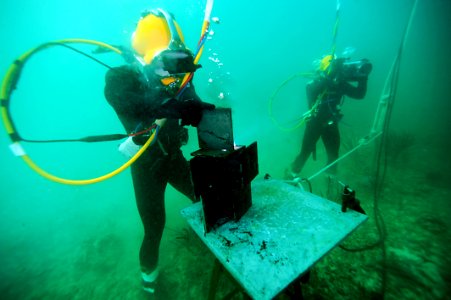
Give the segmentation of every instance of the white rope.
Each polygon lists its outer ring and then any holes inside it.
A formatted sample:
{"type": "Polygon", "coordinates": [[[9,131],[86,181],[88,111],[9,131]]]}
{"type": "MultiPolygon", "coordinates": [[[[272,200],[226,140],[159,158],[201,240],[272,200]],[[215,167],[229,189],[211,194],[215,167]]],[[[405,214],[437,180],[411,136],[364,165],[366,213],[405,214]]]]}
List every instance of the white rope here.
{"type": "Polygon", "coordinates": [[[358,145],[357,145],[352,149],[348,151],[348,152],[341,156],[337,159],[306,179],[308,181],[309,181],[321,174],[334,165],[354,152],[361,147],[365,145],[367,145],[372,142],[379,136],[383,133],[381,132],[372,136],[368,136],[361,139],[359,141],[358,145]]]}

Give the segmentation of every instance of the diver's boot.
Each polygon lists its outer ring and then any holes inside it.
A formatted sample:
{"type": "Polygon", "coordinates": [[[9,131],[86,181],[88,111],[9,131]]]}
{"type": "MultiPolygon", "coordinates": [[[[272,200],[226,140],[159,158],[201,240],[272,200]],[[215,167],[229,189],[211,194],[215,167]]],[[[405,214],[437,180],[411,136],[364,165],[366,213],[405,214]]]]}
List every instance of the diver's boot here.
{"type": "Polygon", "coordinates": [[[155,270],[149,273],[142,272],[141,274],[142,282],[142,287],[144,291],[151,294],[155,294],[155,291],[157,280],[159,274],[159,270],[157,267],[155,270]]]}

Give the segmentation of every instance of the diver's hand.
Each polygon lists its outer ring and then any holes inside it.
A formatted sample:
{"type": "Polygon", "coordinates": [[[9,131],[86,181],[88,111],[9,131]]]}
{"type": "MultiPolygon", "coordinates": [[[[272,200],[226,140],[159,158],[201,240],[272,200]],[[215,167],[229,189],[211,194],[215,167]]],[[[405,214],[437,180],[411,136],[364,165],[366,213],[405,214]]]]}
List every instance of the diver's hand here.
{"type": "Polygon", "coordinates": [[[201,119],[204,110],[212,110],[216,107],[214,105],[200,101],[188,100],[183,102],[181,110],[181,126],[190,125],[194,127],[197,127],[201,119]]]}
{"type": "Polygon", "coordinates": [[[158,117],[172,118],[177,119],[181,119],[181,126],[190,125],[196,127],[199,123],[202,117],[203,110],[211,110],[215,108],[215,106],[211,104],[204,102],[196,100],[183,100],[169,99],[160,107],[158,117]]]}
{"type": "Polygon", "coordinates": [[[154,123],[159,126],[162,127],[163,127],[167,120],[166,118],[163,118],[159,119],[155,120],[155,121],[154,123]]]}

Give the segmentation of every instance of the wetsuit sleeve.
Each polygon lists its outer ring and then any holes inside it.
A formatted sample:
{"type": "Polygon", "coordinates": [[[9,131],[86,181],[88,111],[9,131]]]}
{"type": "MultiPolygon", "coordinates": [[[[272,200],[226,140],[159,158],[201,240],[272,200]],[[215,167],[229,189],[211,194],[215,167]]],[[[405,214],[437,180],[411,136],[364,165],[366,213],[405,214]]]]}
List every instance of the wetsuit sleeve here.
{"type": "Polygon", "coordinates": [[[214,109],[214,105],[203,102],[196,93],[192,84],[185,90],[181,98],[177,100],[161,93],[158,88],[152,89],[145,89],[142,85],[138,73],[125,66],[111,69],[107,73],[105,79],[106,82],[104,92],[105,96],[109,103],[114,109],[120,118],[128,119],[132,118],[141,120],[146,119],[157,119],[161,118],[182,119],[182,125],[191,125],[195,126],[199,123],[203,109],[214,109]]]}
{"type": "Polygon", "coordinates": [[[202,101],[195,91],[194,85],[192,83],[190,87],[186,92],[187,92],[184,98],[187,104],[186,103],[184,107],[181,112],[181,125],[190,125],[196,127],[199,123],[202,117],[204,110],[211,110],[215,109],[215,105],[208,103],[202,101]]]}
{"type": "Polygon", "coordinates": [[[311,83],[310,83],[306,85],[306,95],[309,107],[309,109],[312,105],[313,94],[312,91],[311,83]]]}
{"type": "Polygon", "coordinates": [[[306,94],[309,108],[313,108],[312,107],[316,101],[319,94],[319,91],[318,82],[314,81],[310,81],[306,86],[306,94]]]}
{"type": "Polygon", "coordinates": [[[110,69],[107,73],[106,72],[104,93],[105,97],[109,103],[115,110],[119,114],[131,114],[138,115],[145,114],[150,118],[158,109],[160,104],[158,101],[154,101],[155,97],[146,93],[139,78],[139,74],[135,71],[126,66],[110,69]]]}
{"type": "Polygon", "coordinates": [[[367,89],[367,77],[365,77],[357,81],[357,86],[353,86],[353,85],[347,82],[343,82],[343,87],[344,95],[356,99],[362,99],[365,97],[367,89]]]}
{"type": "Polygon", "coordinates": [[[202,101],[199,97],[195,92],[194,88],[191,84],[189,89],[187,89],[179,100],[174,99],[170,99],[167,101],[160,107],[159,112],[163,118],[165,117],[177,119],[181,119],[181,124],[182,126],[186,125],[197,126],[201,120],[202,116],[204,110],[211,110],[215,108],[215,106],[211,104],[202,101]]]}
{"type": "Polygon", "coordinates": [[[104,93],[105,97],[109,103],[118,113],[124,113],[127,109],[127,103],[129,99],[133,99],[137,102],[136,98],[143,97],[136,92],[139,91],[139,86],[136,79],[134,73],[124,67],[119,67],[111,69],[106,73],[105,78],[105,84],[104,93]]]}

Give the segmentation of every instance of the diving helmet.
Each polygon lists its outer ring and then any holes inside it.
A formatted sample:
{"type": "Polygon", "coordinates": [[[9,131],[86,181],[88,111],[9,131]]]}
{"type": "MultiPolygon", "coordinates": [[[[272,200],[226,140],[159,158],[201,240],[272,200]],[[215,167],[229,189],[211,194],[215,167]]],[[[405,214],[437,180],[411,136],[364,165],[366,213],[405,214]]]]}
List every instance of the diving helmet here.
{"type": "Polygon", "coordinates": [[[323,57],[320,61],[319,67],[318,70],[324,72],[328,70],[331,65],[331,64],[335,57],[333,57],[335,56],[330,54],[323,57]]]}
{"type": "Polygon", "coordinates": [[[175,77],[183,76],[184,74],[196,71],[201,66],[194,64],[194,57],[191,51],[185,46],[183,34],[180,27],[171,14],[161,8],[155,10],[147,11],[143,13],[132,36],[132,46],[138,56],[138,60],[142,63],[147,72],[151,72],[161,78],[163,84],[173,83],[175,77]]]}

